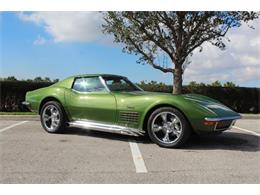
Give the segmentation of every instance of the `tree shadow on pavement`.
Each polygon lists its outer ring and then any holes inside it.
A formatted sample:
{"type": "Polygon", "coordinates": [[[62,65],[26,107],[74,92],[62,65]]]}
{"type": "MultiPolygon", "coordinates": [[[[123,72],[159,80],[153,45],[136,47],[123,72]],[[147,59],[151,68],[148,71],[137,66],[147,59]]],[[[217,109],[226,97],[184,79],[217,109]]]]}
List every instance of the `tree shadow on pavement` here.
{"type": "MultiPolygon", "coordinates": [[[[231,150],[240,151],[255,152],[260,151],[260,137],[254,135],[242,133],[234,132],[224,132],[219,135],[192,135],[185,146],[184,146],[179,149],[186,150],[231,150]]],[[[83,129],[75,127],[70,127],[64,131],[64,134],[69,134],[74,135],[94,137],[98,138],[107,139],[115,141],[120,141],[127,142],[132,141],[136,142],[140,144],[156,144],[150,141],[149,136],[143,136],[137,137],[111,133],[83,129]]]]}

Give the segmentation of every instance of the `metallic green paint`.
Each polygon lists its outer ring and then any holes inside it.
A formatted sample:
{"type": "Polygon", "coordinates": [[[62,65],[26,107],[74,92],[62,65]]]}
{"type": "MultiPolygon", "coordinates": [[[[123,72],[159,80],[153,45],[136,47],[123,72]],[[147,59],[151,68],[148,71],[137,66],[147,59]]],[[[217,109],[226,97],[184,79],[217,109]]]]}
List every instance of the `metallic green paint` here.
{"type": "Polygon", "coordinates": [[[200,95],[194,94],[176,95],[164,93],[159,93],[142,91],[126,92],[112,92],[108,91],[96,92],[78,92],[73,90],[72,86],[75,78],[82,77],[104,76],[99,74],[93,75],[82,75],[70,77],[51,86],[27,92],[25,101],[30,103],[30,109],[39,113],[42,103],[49,98],[60,102],[65,110],[70,121],[74,121],[80,119],[87,119],[87,120],[119,125],[126,126],[138,129],[143,129],[146,124],[147,117],[153,109],[162,106],[169,106],[174,107],[183,113],[191,125],[194,131],[199,132],[197,133],[214,131],[215,126],[209,126],[204,124],[205,118],[228,117],[235,117],[240,118],[239,114],[233,111],[216,100],[200,95]],[[133,112],[138,113],[138,117],[137,122],[125,122],[119,119],[119,112],[133,112]]]}

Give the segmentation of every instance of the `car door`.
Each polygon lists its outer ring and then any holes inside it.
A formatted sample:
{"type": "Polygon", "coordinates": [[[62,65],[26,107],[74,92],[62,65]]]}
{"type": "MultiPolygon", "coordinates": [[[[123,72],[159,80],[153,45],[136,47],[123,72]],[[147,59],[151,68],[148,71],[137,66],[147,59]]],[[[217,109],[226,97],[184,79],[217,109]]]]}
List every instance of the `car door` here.
{"type": "Polygon", "coordinates": [[[74,82],[71,89],[67,92],[66,97],[67,108],[73,120],[83,119],[84,120],[89,120],[98,122],[115,123],[116,119],[116,101],[114,95],[111,93],[109,91],[102,82],[101,78],[97,76],[90,77],[79,77],[75,78],[74,82]]]}

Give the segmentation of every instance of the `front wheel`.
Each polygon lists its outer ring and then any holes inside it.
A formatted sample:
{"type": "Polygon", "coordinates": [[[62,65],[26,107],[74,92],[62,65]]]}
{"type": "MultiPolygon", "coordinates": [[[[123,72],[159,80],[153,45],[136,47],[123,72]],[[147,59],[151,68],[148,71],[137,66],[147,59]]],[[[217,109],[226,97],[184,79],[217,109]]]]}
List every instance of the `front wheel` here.
{"type": "Polygon", "coordinates": [[[50,102],[45,103],[42,108],[40,114],[41,123],[43,127],[47,132],[52,133],[57,133],[62,131],[65,127],[65,123],[66,123],[65,119],[65,115],[63,111],[62,107],[58,102],[54,101],[50,101],[50,102]]]}
{"type": "Polygon", "coordinates": [[[157,144],[162,147],[172,148],[173,147],[179,147],[185,144],[191,133],[191,128],[188,122],[181,112],[174,108],[168,107],[163,107],[155,110],[150,116],[148,120],[148,134],[151,140],[157,144]]]}

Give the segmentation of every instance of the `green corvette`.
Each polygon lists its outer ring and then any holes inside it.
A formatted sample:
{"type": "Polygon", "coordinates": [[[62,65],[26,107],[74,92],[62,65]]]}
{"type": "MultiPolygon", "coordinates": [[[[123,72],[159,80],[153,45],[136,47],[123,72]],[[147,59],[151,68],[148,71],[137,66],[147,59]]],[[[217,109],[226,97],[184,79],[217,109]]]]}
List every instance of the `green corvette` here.
{"type": "Polygon", "coordinates": [[[75,126],[92,130],[110,132],[138,136],[148,134],[152,141],[163,147],[178,147],[184,144],[193,132],[200,134],[206,132],[221,132],[225,130],[230,129],[237,119],[242,118],[239,114],[233,111],[216,100],[203,96],[195,94],[176,95],[163,93],[146,92],[131,82],[125,77],[116,75],[100,74],[88,74],[70,77],[50,86],[32,91],[26,93],[26,99],[24,103],[30,110],[40,113],[42,127],[49,133],[56,133],[61,132],[68,126],[75,126]]]}

